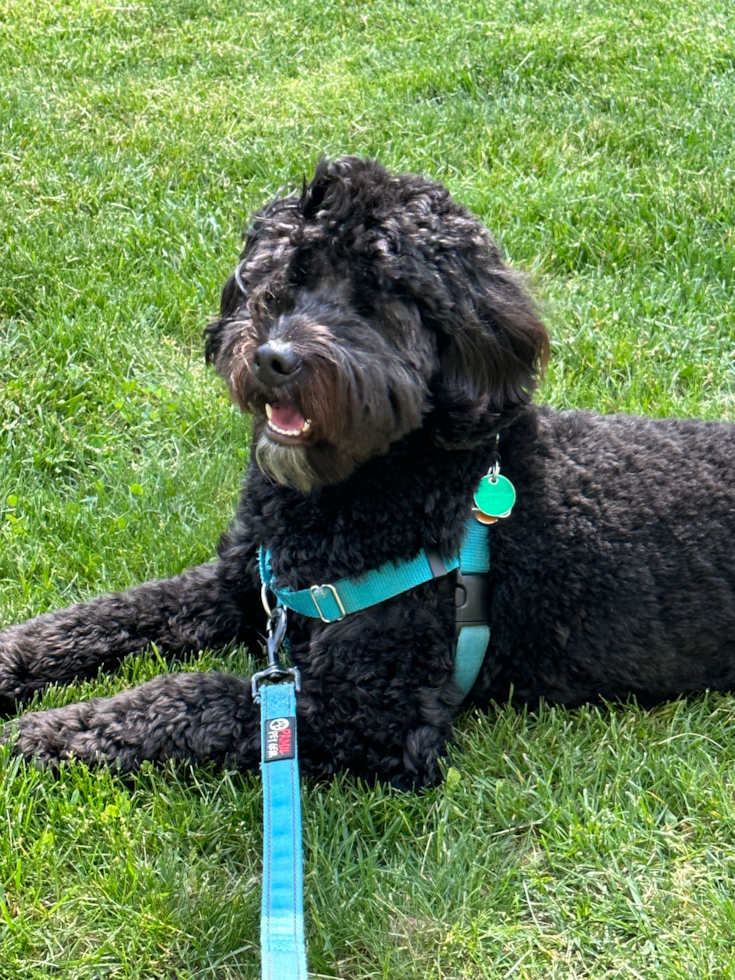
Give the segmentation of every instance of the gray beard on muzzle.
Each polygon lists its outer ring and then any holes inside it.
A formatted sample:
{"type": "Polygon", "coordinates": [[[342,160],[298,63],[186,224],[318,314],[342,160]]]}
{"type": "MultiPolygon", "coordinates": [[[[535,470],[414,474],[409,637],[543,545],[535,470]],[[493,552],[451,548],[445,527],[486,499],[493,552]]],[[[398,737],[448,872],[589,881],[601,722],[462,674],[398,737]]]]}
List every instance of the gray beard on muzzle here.
{"type": "Polygon", "coordinates": [[[305,448],[298,446],[283,445],[274,442],[263,433],[258,440],[255,452],[256,462],[263,473],[277,483],[296,488],[307,493],[316,488],[319,482],[316,474],[307,461],[305,448]]]}

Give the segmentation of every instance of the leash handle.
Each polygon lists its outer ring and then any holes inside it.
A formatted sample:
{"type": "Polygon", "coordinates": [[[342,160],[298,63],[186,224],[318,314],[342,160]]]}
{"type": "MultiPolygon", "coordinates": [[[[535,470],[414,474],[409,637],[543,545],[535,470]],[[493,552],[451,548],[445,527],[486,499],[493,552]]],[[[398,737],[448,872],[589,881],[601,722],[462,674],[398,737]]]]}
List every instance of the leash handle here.
{"type": "Polygon", "coordinates": [[[307,980],[307,970],[303,907],[302,830],[297,747],[295,681],[286,681],[281,683],[265,684],[259,690],[261,710],[261,732],[264,834],[263,839],[263,876],[261,914],[261,980],[307,980]]]}

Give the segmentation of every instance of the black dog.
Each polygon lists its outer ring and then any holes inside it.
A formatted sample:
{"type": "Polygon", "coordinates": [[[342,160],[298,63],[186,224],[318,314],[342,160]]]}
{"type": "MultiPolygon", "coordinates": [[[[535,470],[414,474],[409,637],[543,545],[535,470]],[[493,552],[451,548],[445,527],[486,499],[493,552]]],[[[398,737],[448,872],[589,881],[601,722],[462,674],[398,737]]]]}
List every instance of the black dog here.
{"type": "MultiPolygon", "coordinates": [[[[275,201],[257,215],[236,271],[224,286],[220,317],[207,330],[207,353],[242,408],[254,416],[254,452],[235,521],[219,547],[219,559],[180,576],[35,619],[0,634],[0,690],[10,710],[48,684],[89,676],[153,642],[169,656],[239,640],[255,645],[265,622],[259,592],[257,547],[269,548],[279,584],[296,590],[351,577],[432,546],[447,556],[457,551],[476,487],[500,449],[503,473],[516,485],[517,503],[510,517],[489,527],[491,642],[470,700],[481,706],[509,696],[570,704],[631,694],[655,700],[701,687],[730,688],[735,681],[735,426],[606,416],[531,407],[529,401],[549,344],[546,333],[517,276],[506,267],[486,230],[438,184],[414,175],[393,176],[377,163],[349,157],[321,165],[303,193],[275,201]]],[[[291,615],[291,656],[302,672],[299,702],[301,757],[306,773],[325,774],[343,768],[404,787],[432,783],[463,697],[453,680],[454,584],[448,575],[332,624],[291,615]]],[[[145,759],[217,760],[249,769],[259,761],[259,724],[247,681],[230,675],[185,673],[163,676],[121,695],[20,717],[15,751],[51,764],[70,756],[132,768],[145,759]]]]}

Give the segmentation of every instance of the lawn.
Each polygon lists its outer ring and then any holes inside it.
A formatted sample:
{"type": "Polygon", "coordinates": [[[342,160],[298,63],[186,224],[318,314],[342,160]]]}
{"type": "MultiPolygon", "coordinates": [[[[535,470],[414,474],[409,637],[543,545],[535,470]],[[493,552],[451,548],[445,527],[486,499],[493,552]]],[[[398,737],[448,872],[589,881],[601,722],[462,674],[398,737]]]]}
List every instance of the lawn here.
{"type": "MultiPolygon", "coordinates": [[[[228,522],[248,452],[248,428],[203,360],[201,334],[236,255],[245,217],[280,187],[296,185],[322,154],[361,153],[441,179],[494,230],[511,262],[530,271],[553,333],[553,359],[540,397],[557,406],[735,419],[735,8],[725,0],[240,0],[138,0],[0,0],[0,619],[2,624],[205,561],[228,522]]],[[[322,978],[401,980],[623,978],[735,978],[735,698],[705,693],[645,711],[634,704],[526,713],[505,706],[461,719],[443,786],[413,797],[343,779],[305,787],[306,902],[311,970],[322,978]]],[[[260,808],[258,778],[208,770],[148,769],[132,780],[70,764],[57,778],[8,758],[2,757],[0,867],[0,977],[4,980],[249,980],[258,976],[260,808]]],[[[92,682],[47,692],[47,707],[118,690],[167,670],[251,669],[247,651],[235,648],[168,666],[153,651],[92,682]]]]}

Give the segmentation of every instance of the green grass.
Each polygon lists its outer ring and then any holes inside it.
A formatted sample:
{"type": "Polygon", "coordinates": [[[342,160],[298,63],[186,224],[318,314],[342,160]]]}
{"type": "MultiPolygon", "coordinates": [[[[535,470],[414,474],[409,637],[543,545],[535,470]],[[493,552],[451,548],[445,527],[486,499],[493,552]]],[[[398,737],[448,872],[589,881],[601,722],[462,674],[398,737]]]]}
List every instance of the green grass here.
{"type": "MultiPolygon", "coordinates": [[[[555,405],[735,419],[735,109],[735,9],[724,0],[484,0],[268,0],[154,0],[113,5],[91,0],[0,0],[0,617],[2,624],[207,559],[230,516],[248,449],[248,428],[201,360],[201,331],[236,256],[244,216],[283,185],[296,184],[323,153],[357,152],[441,178],[492,227],[513,263],[531,271],[554,334],[554,357],[541,396],[555,405]]],[[[316,975],[343,979],[552,978],[733,978],[735,933],[735,699],[705,694],[645,711],[633,705],[523,714],[504,707],[462,720],[445,785],[416,797],[341,780],[305,789],[306,884],[311,967],[316,975]]],[[[73,765],[56,778],[2,757],[4,830],[0,842],[0,976],[2,980],[251,979],[258,975],[259,807],[257,779],[229,773],[169,769],[128,780],[73,765]]],[[[246,651],[236,649],[167,669],[152,652],[111,676],[46,694],[45,706],[117,690],[168,669],[249,669],[246,651]]]]}

